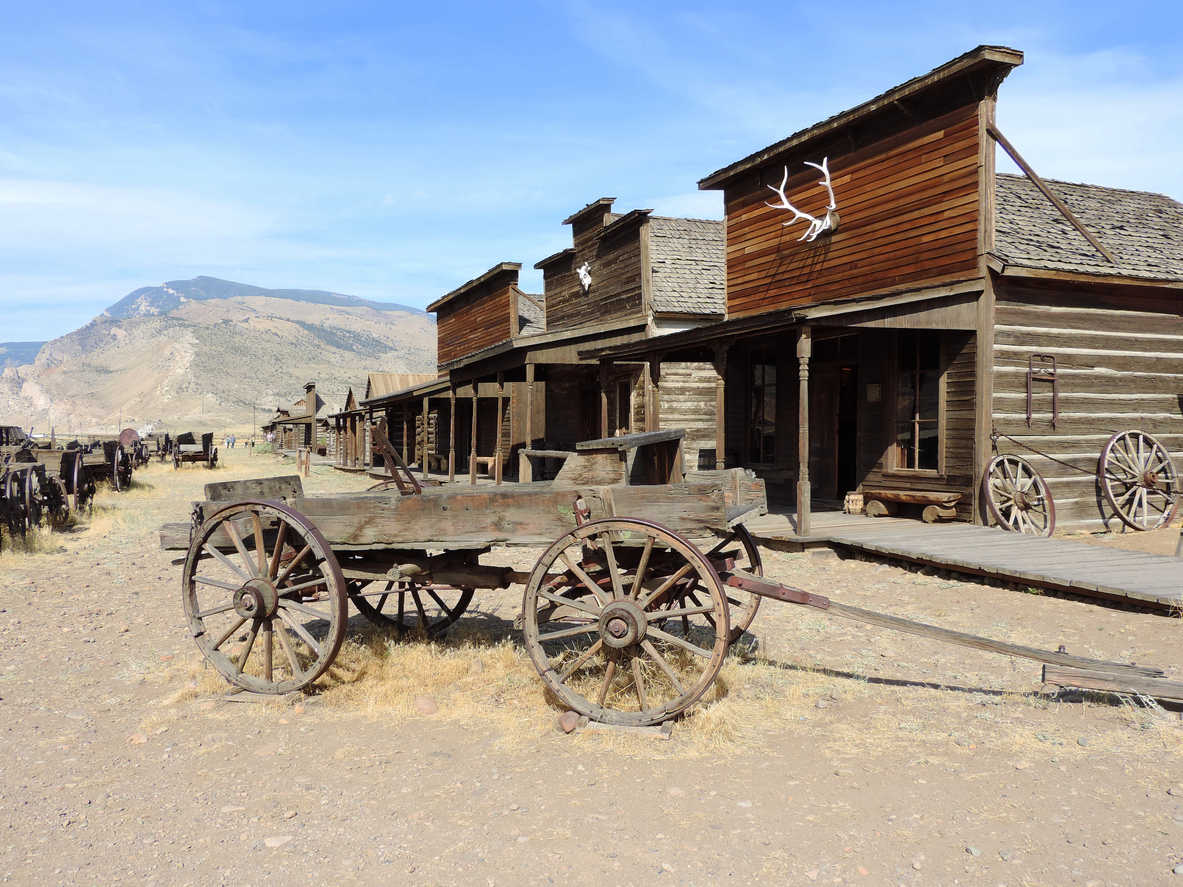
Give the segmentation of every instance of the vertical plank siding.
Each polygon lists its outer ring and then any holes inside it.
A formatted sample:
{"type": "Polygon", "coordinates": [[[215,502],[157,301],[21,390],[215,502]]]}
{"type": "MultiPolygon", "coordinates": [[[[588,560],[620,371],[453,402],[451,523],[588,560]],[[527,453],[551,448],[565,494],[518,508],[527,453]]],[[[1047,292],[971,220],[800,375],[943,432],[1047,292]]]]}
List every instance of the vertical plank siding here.
{"type": "MultiPolygon", "coordinates": [[[[795,305],[803,305],[899,287],[972,278],[977,274],[979,127],[976,105],[968,105],[897,137],[829,160],[841,222],[837,232],[810,243],[799,241],[806,224],[784,225],[789,213],[766,206],[777,197],[767,186],[781,182],[783,164],[757,171],[726,191],[728,317],[737,318],[795,305]]],[[[786,194],[802,211],[824,216],[827,196],[817,172],[792,160],[786,194]]]]}
{"type": "Polygon", "coordinates": [[[1055,500],[1058,529],[1099,530],[1121,526],[1109,510],[1096,477],[1101,451],[1112,433],[1134,429],[1153,434],[1171,453],[1177,470],[1183,467],[1183,323],[1176,296],[1154,299],[1098,295],[1010,285],[999,287],[995,329],[993,414],[996,431],[1010,437],[998,439],[997,451],[1022,456],[1045,478],[1055,500]],[[1033,416],[1029,427],[1026,414],[1028,361],[1031,354],[1055,355],[1059,382],[1059,421],[1052,428],[1052,386],[1044,381],[1033,383],[1033,416]]]}

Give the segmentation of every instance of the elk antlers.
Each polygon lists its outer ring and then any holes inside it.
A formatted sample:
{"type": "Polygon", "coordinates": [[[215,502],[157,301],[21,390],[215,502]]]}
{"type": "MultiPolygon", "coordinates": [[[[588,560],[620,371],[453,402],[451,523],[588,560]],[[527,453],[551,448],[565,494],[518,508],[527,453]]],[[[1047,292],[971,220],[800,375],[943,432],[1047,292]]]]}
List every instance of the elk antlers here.
{"type": "Polygon", "coordinates": [[[782,201],[782,206],[766,202],[771,208],[789,210],[794,214],[794,218],[782,224],[788,226],[800,220],[808,221],[809,225],[805,233],[798,241],[813,241],[824,231],[836,231],[838,224],[837,204],[832,186],[827,157],[819,164],[805,161],[806,165],[821,171],[825,179],[819,184],[827,189],[830,199],[825,216],[821,218],[802,212],[792,205],[785,195],[785,189],[789,175],[787,165],[780,187],[768,185],[767,187],[777,193],[782,201]]]}

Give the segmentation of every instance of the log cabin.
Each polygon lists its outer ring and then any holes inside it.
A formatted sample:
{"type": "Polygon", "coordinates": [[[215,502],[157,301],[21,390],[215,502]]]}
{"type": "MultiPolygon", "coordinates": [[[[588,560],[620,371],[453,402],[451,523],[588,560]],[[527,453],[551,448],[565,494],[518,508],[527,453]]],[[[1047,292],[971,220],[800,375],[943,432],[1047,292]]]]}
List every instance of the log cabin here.
{"type": "Polygon", "coordinates": [[[1043,476],[1054,499],[1059,529],[1100,530],[1117,526],[1097,476],[1099,456],[1112,435],[1133,428],[1152,434],[1172,453],[1183,449],[1183,205],[1162,195],[1042,180],[999,130],[996,115],[999,88],[1024,57],[1007,47],[981,46],[925,74],[720,169],[699,182],[700,189],[722,191],[726,234],[726,319],[715,325],[582,353],[603,363],[644,361],[657,379],[666,360],[713,368],[715,388],[715,467],[747,466],[766,479],[770,501],[796,508],[799,533],[807,535],[812,507],[838,507],[852,491],[871,501],[938,505],[939,516],[977,522],[990,521],[982,480],[997,453],[1019,454],[1043,476]],[[1023,175],[997,173],[997,150],[1010,155],[1023,175]]]}
{"type": "Polygon", "coordinates": [[[694,328],[723,318],[723,226],[719,221],[665,218],[643,208],[622,214],[613,212],[614,198],[601,198],[565,219],[572,232],[572,246],[536,263],[545,281],[542,295],[526,294],[519,286],[520,263],[502,262],[432,303],[427,310],[436,313],[440,382],[361,404],[385,410],[395,447],[399,446],[397,428],[412,412],[435,421],[440,429],[425,450],[410,453],[421,469],[446,469],[450,480],[465,471],[473,483],[480,472],[500,482],[504,476],[554,468],[578,441],[650,429],[663,411],[666,421],[688,429],[687,457],[694,460],[703,441],[713,441],[714,380],[696,364],[667,363],[660,401],[647,364],[620,362],[610,366],[579,358],[579,350],[632,342],[662,333],[694,328]]]}

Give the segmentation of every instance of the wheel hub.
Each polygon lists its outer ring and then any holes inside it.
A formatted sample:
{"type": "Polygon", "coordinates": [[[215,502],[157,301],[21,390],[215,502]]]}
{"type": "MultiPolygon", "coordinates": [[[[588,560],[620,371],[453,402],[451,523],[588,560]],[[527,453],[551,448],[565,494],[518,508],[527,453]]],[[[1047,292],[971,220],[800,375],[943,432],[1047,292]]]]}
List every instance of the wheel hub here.
{"type": "Polygon", "coordinates": [[[252,579],[234,593],[234,609],[239,616],[248,619],[258,619],[273,616],[278,607],[278,594],[274,585],[263,579],[252,579]]]}
{"type": "Polygon", "coordinates": [[[619,649],[638,643],[645,638],[647,621],[643,610],[632,601],[621,601],[617,600],[607,605],[602,612],[599,621],[599,632],[604,643],[610,647],[619,649]]]}

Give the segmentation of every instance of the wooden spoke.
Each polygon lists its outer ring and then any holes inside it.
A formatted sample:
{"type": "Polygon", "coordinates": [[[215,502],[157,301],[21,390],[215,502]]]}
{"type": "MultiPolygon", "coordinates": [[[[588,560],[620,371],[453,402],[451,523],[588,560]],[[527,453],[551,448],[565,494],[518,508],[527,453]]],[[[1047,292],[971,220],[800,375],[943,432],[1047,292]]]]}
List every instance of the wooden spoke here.
{"type": "Polygon", "coordinates": [[[378,582],[356,581],[350,584],[349,596],[357,610],[375,625],[404,634],[409,633],[432,637],[440,636],[463,615],[475,595],[473,588],[426,584],[398,583],[382,580],[378,582]],[[371,586],[375,587],[375,591],[367,591],[371,586]]]}
{"type": "Polygon", "coordinates": [[[1141,531],[1154,529],[1168,525],[1175,515],[1179,505],[1179,481],[1170,454],[1156,438],[1142,431],[1129,430],[1112,435],[1102,451],[1098,474],[1105,499],[1114,514],[1129,528],[1141,531]]]}
{"type": "Polygon", "coordinates": [[[994,457],[987,466],[982,479],[983,498],[990,516],[995,524],[1005,529],[1036,536],[1051,536],[1055,525],[1055,507],[1050,490],[1042,477],[1029,463],[1015,455],[1003,454],[994,457]]]}
{"type": "Polygon", "coordinates": [[[526,648],[549,691],[566,707],[605,723],[636,725],[659,723],[686,710],[708,690],[722,664],[730,638],[728,602],[714,565],[691,542],[660,526],[641,520],[610,518],[587,523],[565,534],[545,551],[533,568],[523,599],[523,629],[526,648]],[[553,588],[555,565],[565,565],[575,584],[560,594],[553,588]]]}
{"type": "Polygon", "coordinates": [[[207,661],[232,684],[256,693],[283,694],[311,686],[328,668],[344,640],[347,599],[346,584],[336,560],[325,539],[306,518],[285,505],[260,500],[233,503],[211,515],[196,532],[186,560],[183,587],[184,608],[190,631],[207,661]],[[227,546],[234,545],[229,557],[218,546],[227,546]],[[297,554],[292,561],[285,560],[288,552],[297,554]],[[276,534],[274,543],[269,542],[272,527],[276,534]],[[251,528],[245,537],[239,527],[251,528]],[[284,655],[274,654],[277,643],[284,655]]]}

